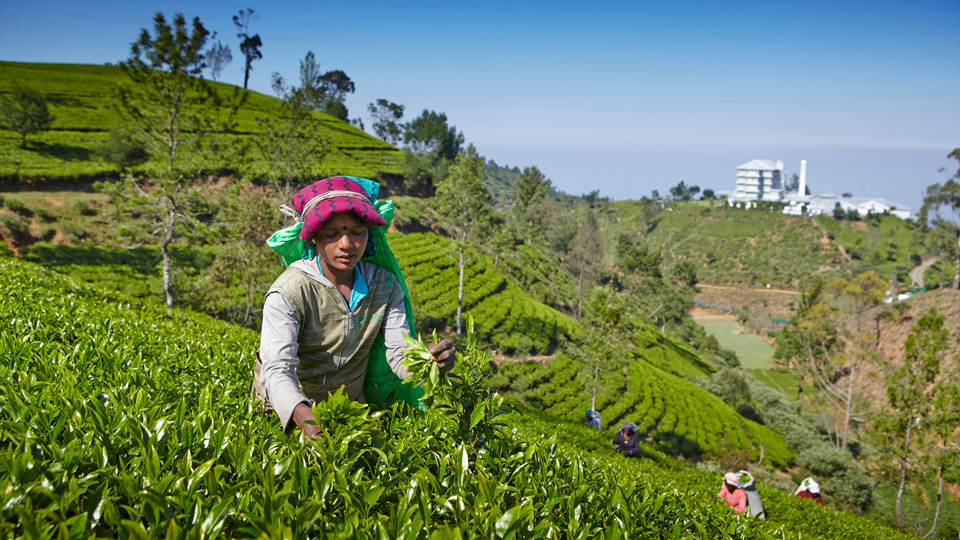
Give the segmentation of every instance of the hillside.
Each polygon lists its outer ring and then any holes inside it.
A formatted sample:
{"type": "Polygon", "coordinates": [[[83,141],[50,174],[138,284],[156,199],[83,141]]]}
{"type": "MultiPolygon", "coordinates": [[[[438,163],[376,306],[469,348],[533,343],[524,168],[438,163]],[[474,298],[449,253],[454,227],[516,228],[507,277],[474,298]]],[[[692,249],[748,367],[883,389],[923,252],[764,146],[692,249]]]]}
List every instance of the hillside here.
{"type": "MultiPolygon", "coordinates": [[[[463,315],[473,315],[478,324],[478,333],[501,351],[510,354],[551,353],[562,340],[574,338],[580,331],[579,325],[568,316],[532,298],[528,292],[504,276],[504,270],[494,270],[494,260],[487,255],[468,248],[464,280],[465,285],[463,315]]],[[[439,327],[449,332],[454,326],[457,303],[458,270],[451,240],[429,233],[415,233],[404,235],[390,232],[388,239],[408,281],[415,314],[422,332],[439,327]]]]}
{"type": "MultiPolygon", "coordinates": [[[[122,118],[114,105],[117,85],[127,84],[125,75],[119,67],[71,64],[38,64],[0,61],[0,98],[4,98],[17,84],[42,91],[55,118],[51,130],[29,137],[27,148],[21,150],[19,136],[12,132],[0,130],[0,180],[15,181],[32,180],[85,180],[118,174],[115,166],[99,160],[93,149],[122,118]]],[[[399,174],[403,158],[402,153],[392,146],[344,122],[325,114],[314,112],[314,117],[319,121],[321,134],[329,142],[329,152],[315,174],[321,177],[348,171],[355,175],[373,178],[386,174],[399,174]]],[[[246,92],[246,101],[237,114],[233,131],[223,137],[224,141],[250,145],[255,149],[262,130],[260,123],[276,117],[278,99],[220,83],[211,83],[223,97],[232,96],[236,92],[246,92]]],[[[228,172],[254,174],[267,166],[264,156],[258,156],[240,172],[234,164],[224,164],[228,172]]]]}
{"type": "Polygon", "coordinates": [[[800,277],[816,274],[828,276],[836,272],[855,272],[871,269],[886,277],[893,273],[909,287],[908,273],[926,252],[925,237],[915,223],[890,216],[874,216],[862,221],[838,221],[830,217],[819,216],[814,218],[791,216],[769,211],[735,209],[703,203],[674,203],[661,210],[655,203],[636,201],[617,201],[610,204],[616,223],[613,228],[617,234],[627,234],[661,250],[667,266],[686,259],[697,264],[700,281],[716,284],[745,284],[758,286],[795,287],[800,277]]]}
{"type": "Polygon", "coordinates": [[[315,409],[325,429],[323,444],[308,446],[282,433],[276,419],[253,408],[248,396],[255,333],[185,311],[166,312],[160,305],[85,286],[33,264],[0,257],[0,287],[20,294],[0,294],[2,353],[9,361],[0,364],[0,473],[8,480],[0,495],[0,527],[12,537],[66,536],[178,537],[197,532],[209,537],[253,538],[261,536],[426,537],[595,537],[614,530],[627,537],[662,537],[669,530],[677,537],[702,538],[903,538],[907,536],[851,514],[819,508],[761,485],[770,517],[766,522],[742,519],[712,500],[718,477],[678,465],[666,466],[663,456],[628,461],[597,451],[597,438],[564,424],[530,418],[519,422],[515,433],[489,441],[481,453],[461,443],[442,414],[426,415],[410,410],[372,411],[335,398],[315,409]],[[565,442],[550,441],[558,433],[565,442]]]}

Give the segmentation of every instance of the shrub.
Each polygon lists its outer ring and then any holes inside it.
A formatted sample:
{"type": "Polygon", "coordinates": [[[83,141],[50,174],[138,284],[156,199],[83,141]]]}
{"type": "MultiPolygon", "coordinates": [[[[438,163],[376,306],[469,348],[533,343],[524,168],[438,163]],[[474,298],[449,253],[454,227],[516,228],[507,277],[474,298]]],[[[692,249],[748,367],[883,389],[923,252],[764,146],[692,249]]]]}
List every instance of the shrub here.
{"type": "Polygon", "coordinates": [[[80,200],[76,202],[77,211],[84,216],[94,216],[98,214],[98,211],[90,206],[86,201],[80,200]]]}
{"type": "Polygon", "coordinates": [[[727,367],[739,367],[741,364],[735,352],[731,350],[727,349],[720,349],[717,354],[724,362],[727,367]]]}
{"type": "Polygon", "coordinates": [[[13,212],[25,217],[29,217],[33,215],[33,212],[28,208],[26,206],[24,202],[18,199],[8,199],[6,202],[6,207],[13,212]]]}
{"type": "Polygon", "coordinates": [[[516,345],[515,348],[517,352],[524,355],[529,354],[532,349],[533,344],[530,338],[525,335],[521,335],[516,341],[516,345]]]}
{"type": "Polygon", "coordinates": [[[40,221],[44,223],[51,223],[57,220],[57,218],[55,215],[51,214],[45,210],[41,210],[37,212],[37,216],[40,221]]]}
{"type": "Polygon", "coordinates": [[[10,235],[14,237],[20,237],[24,235],[28,232],[28,227],[19,216],[10,214],[0,215],[0,225],[7,230],[10,235]]]}

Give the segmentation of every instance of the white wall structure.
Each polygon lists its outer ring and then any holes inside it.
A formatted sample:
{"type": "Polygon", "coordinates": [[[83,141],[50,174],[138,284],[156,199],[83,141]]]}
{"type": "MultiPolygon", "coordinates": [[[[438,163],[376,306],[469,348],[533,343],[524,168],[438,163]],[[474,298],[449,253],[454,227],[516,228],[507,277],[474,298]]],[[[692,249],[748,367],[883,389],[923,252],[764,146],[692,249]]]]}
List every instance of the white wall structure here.
{"type": "Polygon", "coordinates": [[[756,159],[741,165],[737,168],[737,189],[729,199],[735,201],[781,201],[784,196],[783,172],[784,166],[783,161],[775,161],[764,159],[756,159]]]}

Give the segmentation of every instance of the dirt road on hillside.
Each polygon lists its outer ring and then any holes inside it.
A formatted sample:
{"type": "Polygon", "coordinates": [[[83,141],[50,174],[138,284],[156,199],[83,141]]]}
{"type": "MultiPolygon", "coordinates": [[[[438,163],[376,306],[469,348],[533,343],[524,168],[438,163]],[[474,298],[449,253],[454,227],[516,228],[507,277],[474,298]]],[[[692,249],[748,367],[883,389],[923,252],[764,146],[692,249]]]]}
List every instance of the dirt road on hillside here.
{"type": "Polygon", "coordinates": [[[924,288],[925,286],[923,275],[927,269],[939,261],[939,257],[934,257],[923,262],[909,272],[909,276],[912,282],[912,285],[918,288],[924,288]]]}

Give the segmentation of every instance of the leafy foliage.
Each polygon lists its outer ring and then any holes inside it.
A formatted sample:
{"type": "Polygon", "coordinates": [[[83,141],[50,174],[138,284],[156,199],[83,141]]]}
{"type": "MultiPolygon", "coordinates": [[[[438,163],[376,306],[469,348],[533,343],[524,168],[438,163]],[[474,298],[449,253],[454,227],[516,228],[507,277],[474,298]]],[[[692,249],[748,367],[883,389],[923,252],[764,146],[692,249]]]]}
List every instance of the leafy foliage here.
{"type": "Polygon", "coordinates": [[[54,119],[49,110],[46,99],[37,91],[21,86],[17,86],[9,98],[0,102],[0,115],[3,119],[3,127],[22,136],[20,148],[26,148],[26,136],[49,129],[54,119]]]}
{"type": "MultiPolygon", "coordinates": [[[[321,443],[304,445],[283,434],[275,418],[262,414],[248,398],[256,334],[202,316],[100,292],[20,260],[0,260],[0,285],[9,292],[14,283],[23,294],[0,296],[0,352],[5,360],[0,365],[0,473],[5,480],[0,496],[0,526],[5,536],[188,538],[285,536],[398,537],[596,537],[612,531],[634,537],[755,538],[846,538],[905,538],[901,534],[850,514],[804,506],[805,502],[768,489],[763,492],[771,521],[759,522],[736,516],[712,500],[717,478],[677,465],[664,469],[661,461],[619,459],[609,455],[581,455],[579,449],[540,437],[567,427],[542,421],[524,420],[518,430],[471,455],[469,446],[451,434],[444,415],[424,415],[405,409],[374,411],[337,395],[315,406],[316,419],[325,426],[321,443]]],[[[589,445],[591,435],[569,430],[575,438],[589,445]]]]}

